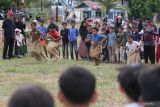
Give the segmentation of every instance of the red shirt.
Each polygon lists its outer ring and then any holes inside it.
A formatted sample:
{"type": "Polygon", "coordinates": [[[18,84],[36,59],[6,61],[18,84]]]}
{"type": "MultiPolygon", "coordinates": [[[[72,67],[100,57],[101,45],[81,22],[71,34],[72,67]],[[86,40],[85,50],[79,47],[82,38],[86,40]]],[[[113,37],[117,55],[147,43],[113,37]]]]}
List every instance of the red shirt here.
{"type": "Polygon", "coordinates": [[[52,38],[58,39],[59,37],[60,39],[60,36],[58,32],[56,31],[50,31],[48,34],[52,36],[52,38]]]}

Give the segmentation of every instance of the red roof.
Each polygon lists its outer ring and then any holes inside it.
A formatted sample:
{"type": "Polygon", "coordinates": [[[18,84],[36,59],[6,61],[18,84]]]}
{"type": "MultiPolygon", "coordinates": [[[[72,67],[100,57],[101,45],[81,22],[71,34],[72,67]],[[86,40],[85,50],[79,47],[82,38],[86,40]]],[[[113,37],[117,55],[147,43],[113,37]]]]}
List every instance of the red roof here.
{"type": "Polygon", "coordinates": [[[100,9],[101,8],[98,2],[95,2],[88,0],[82,2],[84,3],[89,7],[90,7],[95,10],[100,9]]]}

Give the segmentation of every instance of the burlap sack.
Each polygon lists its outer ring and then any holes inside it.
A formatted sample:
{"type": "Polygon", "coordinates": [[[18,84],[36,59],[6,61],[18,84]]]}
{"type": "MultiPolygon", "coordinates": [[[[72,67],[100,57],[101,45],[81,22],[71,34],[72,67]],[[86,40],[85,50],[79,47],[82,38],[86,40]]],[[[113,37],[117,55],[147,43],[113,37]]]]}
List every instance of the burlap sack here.
{"type": "Polygon", "coordinates": [[[60,42],[56,42],[50,41],[47,46],[47,51],[49,56],[51,56],[51,58],[56,60],[60,57],[59,54],[59,48],[61,45],[61,43],[60,42]]]}
{"type": "Polygon", "coordinates": [[[98,45],[96,46],[91,46],[90,54],[91,58],[98,58],[102,52],[102,45],[98,45]]]}
{"type": "Polygon", "coordinates": [[[128,53],[127,65],[128,64],[139,64],[141,62],[140,57],[140,56],[139,52],[134,52],[132,53],[128,53]]]}

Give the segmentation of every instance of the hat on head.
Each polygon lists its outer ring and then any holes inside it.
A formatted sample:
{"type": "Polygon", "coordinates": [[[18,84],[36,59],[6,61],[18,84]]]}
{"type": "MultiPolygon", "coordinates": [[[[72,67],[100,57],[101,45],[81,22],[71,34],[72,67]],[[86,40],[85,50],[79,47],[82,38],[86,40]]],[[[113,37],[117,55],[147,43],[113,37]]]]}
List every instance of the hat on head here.
{"type": "Polygon", "coordinates": [[[15,31],[16,32],[22,32],[20,29],[16,28],[15,31]]]}
{"type": "Polygon", "coordinates": [[[7,16],[13,16],[15,14],[11,11],[8,11],[7,14],[7,16]]]}

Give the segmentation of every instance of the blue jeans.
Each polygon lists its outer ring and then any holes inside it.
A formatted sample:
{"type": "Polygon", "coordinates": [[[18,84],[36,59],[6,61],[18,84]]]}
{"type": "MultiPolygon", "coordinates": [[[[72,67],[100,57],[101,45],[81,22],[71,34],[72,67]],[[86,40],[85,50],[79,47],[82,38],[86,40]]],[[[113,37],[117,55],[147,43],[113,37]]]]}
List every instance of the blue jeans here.
{"type": "Polygon", "coordinates": [[[73,41],[70,41],[70,49],[71,59],[74,60],[74,56],[73,51],[75,52],[76,60],[78,60],[78,55],[77,44],[77,40],[73,41]]]}

